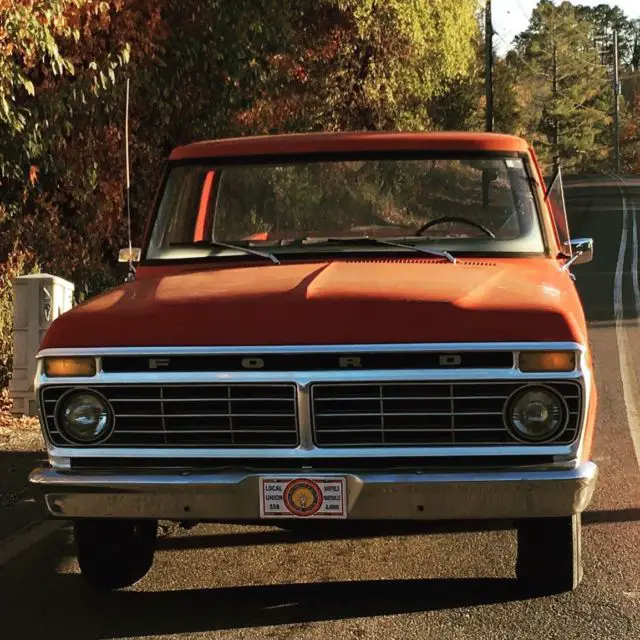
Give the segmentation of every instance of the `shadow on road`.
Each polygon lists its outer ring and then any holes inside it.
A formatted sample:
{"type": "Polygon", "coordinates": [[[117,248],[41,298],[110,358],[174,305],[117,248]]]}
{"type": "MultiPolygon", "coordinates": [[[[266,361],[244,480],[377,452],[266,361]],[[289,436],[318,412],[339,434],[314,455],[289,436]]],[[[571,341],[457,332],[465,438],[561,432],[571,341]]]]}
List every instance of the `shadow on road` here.
{"type": "Polygon", "coordinates": [[[34,620],[26,603],[20,607],[21,611],[12,610],[12,618],[15,622],[15,632],[4,637],[43,637],[53,631],[55,637],[92,639],[141,637],[289,624],[303,626],[312,622],[400,614],[485,605],[520,600],[516,579],[426,579],[332,582],[248,586],[153,592],[128,591],[97,595],[88,590],[79,575],[58,575],[50,587],[55,589],[55,601],[61,605],[53,608],[46,619],[34,620]]]}
{"type": "Polygon", "coordinates": [[[46,462],[46,454],[40,451],[34,452],[21,452],[9,451],[0,449],[0,542],[11,536],[24,527],[41,519],[44,515],[44,510],[41,504],[34,500],[28,481],[28,476],[32,469],[46,462]]]}

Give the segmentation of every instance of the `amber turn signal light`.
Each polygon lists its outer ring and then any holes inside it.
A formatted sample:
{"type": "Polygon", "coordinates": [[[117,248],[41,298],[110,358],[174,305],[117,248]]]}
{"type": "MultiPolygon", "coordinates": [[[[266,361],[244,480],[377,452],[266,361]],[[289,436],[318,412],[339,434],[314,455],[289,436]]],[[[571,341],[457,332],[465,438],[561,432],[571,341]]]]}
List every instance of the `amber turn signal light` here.
{"type": "Polygon", "coordinates": [[[576,365],[576,356],[575,352],[569,351],[561,351],[535,352],[521,352],[519,356],[519,369],[524,372],[566,372],[574,370],[576,365]]]}
{"type": "Polygon", "coordinates": [[[53,357],[44,359],[44,372],[47,377],[91,377],[96,375],[96,363],[95,358],[82,357],[78,358],[53,357]]]}

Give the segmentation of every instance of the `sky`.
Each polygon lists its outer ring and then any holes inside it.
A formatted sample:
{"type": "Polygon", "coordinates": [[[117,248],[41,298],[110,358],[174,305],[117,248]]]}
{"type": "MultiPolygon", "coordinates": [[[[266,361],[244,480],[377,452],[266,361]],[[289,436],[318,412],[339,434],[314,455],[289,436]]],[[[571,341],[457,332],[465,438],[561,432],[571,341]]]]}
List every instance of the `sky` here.
{"type": "MultiPolygon", "coordinates": [[[[514,37],[527,28],[532,9],[537,5],[537,0],[492,0],[492,11],[493,25],[495,33],[495,47],[500,54],[504,54],[508,49],[514,37]]],[[[601,4],[607,4],[620,7],[629,18],[640,18],[640,0],[617,0],[609,3],[603,0],[594,1],[588,0],[581,0],[573,4],[580,4],[594,6],[601,4]]]]}

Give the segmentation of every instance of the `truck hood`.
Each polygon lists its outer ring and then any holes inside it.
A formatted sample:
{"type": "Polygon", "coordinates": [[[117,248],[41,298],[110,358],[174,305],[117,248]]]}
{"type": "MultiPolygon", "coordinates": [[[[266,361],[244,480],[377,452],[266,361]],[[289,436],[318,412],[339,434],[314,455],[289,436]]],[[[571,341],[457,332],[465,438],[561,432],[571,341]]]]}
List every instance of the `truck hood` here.
{"type": "Polygon", "coordinates": [[[365,258],[270,265],[238,265],[231,267],[147,267],[139,270],[138,279],[95,297],[58,317],[46,333],[41,348],[95,347],[281,345],[401,343],[539,341],[567,341],[586,342],[584,317],[574,285],[555,261],[543,258],[475,259],[463,259],[454,264],[428,259],[371,259],[365,258]]]}

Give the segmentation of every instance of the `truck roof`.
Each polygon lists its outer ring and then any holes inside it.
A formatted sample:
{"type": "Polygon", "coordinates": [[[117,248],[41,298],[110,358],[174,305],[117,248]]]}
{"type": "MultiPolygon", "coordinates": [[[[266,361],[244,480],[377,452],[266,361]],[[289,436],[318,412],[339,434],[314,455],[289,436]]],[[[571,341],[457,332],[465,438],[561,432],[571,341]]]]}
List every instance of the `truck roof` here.
{"type": "Polygon", "coordinates": [[[525,140],[516,136],[496,133],[474,132],[459,132],[331,132],[284,134],[238,137],[197,142],[175,148],[169,156],[169,160],[175,161],[211,158],[269,155],[286,155],[323,153],[401,151],[455,151],[526,152],[530,146],[525,140]]]}

